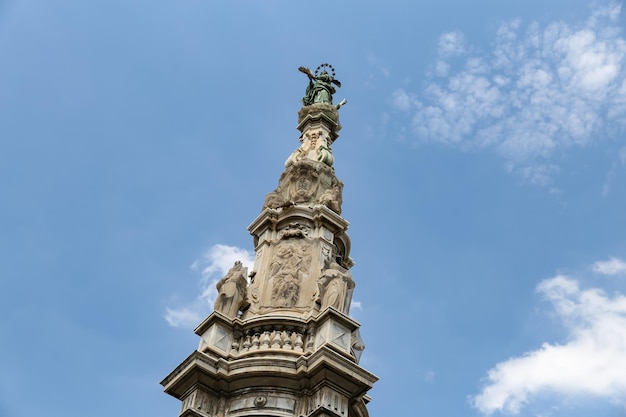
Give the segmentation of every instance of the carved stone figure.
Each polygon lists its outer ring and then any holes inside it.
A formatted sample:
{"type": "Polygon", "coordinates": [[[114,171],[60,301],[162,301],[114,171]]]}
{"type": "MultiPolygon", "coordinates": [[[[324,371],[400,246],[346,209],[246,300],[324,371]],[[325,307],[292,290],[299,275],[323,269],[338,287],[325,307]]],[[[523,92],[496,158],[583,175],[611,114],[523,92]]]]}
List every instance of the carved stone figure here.
{"type": "Polygon", "coordinates": [[[328,307],[333,307],[342,312],[348,315],[351,299],[352,291],[355,286],[351,273],[346,270],[335,262],[331,262],[328,268],[322,271],[322,274],[318,281],[321,304],[321,309],[323,310],[328,307]]]}
{"type": "Polygon", "coordinates": [[[305,96],[302,100],[302,103],[306,106],[321,103],[327,103],[332,104],[332,96],[336,91],[333,84],[341,88],[341,83],[334,78],[335,74],[334,69],[331,65],[326,63],[317,67],[314,74],[307,68],[303,67],[297,68],[309,77],[309,83],[306,90],[305,96]],[[328,74],[327,68],[332,72],[328,74]]]}
{"type": "Polygon", "coordinates": [[[246,278],[247,272],[247,268],[243,268],[241,261],[236,261],[234,265],[228,272],[225,277],[220,280],[216,285],[218,296],[215,302],[214,309],[230,318],[236,318],[239,311],[245,304],[247,282],[246,278]]]}
{"type": "Polygon", "coordinates": [[[319,203],[327,207],[338,214],[341,214],[342,196],[342,192],[343,184],[337,180],[338,181],[333,181],[332,187],[326,190],[319,198],[319,203]]]}
{"type": "Polygon", "coordinates": [[[279,208],[288,207],[294,204],[293,203],[285,199],[281,192],[280,193],[278,189],[266,195],[264,203],[263,208],[279,208]]]}

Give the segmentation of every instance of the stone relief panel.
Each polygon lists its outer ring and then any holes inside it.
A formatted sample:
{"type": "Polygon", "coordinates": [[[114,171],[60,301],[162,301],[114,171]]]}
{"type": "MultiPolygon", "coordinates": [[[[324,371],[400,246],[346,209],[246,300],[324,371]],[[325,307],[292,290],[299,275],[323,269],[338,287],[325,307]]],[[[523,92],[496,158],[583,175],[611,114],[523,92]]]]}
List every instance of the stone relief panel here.
{"type": "Polygon", "coordinates": [[[348,314],[354,286],[354,282],[348,269],[348,265],[344,265],[336,243],[340,243],[330,230],[315,224],[313,220],[294,217],[294,221],[277,224],[272,242],[263,247],[263,260],[257,258],[246,293],[247,297],[244,309],[241,317],[245,319],[252,315],[263,314],[276,308],[290,308],[301,313],[312,314],[331,306],[344,314],[348,314]],[[334,239],[332,244],[328,239],[334,239]]]}
{"type": "Polygon", "coordinates": [[[290,240],[283,242],[277,246],[276,252],[270,266],[269,274],[271,286],[271,306],[276,307],[292,307],[298,304],[304,275],[309,269],[312,260],[310,247],[307,243],[290,240]]]}
{"type": "Polygon", "coordinates": [[[312,201],[314,196],[316,196],[319,184],[319,174],[315,168],[315,167],[309,164],[300,164],[294,165],[295,171],[290,179],[289,194],[290,200],[299,203],[308,202],[312,201]]]}

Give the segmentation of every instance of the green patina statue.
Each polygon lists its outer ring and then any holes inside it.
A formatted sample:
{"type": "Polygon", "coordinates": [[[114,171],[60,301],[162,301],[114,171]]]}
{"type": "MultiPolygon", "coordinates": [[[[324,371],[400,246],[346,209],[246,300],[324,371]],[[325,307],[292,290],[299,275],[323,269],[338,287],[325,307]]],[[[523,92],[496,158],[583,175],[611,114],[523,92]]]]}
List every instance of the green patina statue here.
{"type": "Polygon", "coordinates": [[[305,96],[302,100],[303,105],[307,106],[312,104],[325,103],[332,104],[332,96],[336,91],[334,85],[341,88],[341,83],[334,78],[335,74],[334,69],[330,64],[325,63],[317,67],[314,74],[309,69],[304,67],[299,67],[299,71],[300,71],[307,75],[309,79],[309,83],[306,90],[305,96]],[[330,69],[330,74],[326,69],[330,69]]]}

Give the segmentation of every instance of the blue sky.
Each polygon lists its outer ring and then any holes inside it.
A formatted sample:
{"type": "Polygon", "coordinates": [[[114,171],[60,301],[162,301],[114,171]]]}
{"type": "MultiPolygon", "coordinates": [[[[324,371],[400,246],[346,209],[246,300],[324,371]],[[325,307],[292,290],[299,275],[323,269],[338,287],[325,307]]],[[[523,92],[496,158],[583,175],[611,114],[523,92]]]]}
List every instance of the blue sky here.
{"type": "Polygon", "coordinates": [[[248,260],[253,249],[247,226],[259,214],[265,194],[275,189],[284,161],[298,145],[297,113],[307,80],[296,68],[331,62],[342,85],[335,98],[349,100],[340,112],[343,129],[333,148],[337,176],[345,183],[343,215],[349,222],[356,287],[351,315],[360,322],[366,347],[360,364],[381,378],[371,392],[370,415],[574,417],[626,415],[626,33],[622,2],[565,0],[333,2],[241,1],[3,0],[0,9],[0,416],[176,416],[180,403],[164,394],[158,382],[198,346],[193,327],[212,310],[213,286],[235,259],[248,260]]]}

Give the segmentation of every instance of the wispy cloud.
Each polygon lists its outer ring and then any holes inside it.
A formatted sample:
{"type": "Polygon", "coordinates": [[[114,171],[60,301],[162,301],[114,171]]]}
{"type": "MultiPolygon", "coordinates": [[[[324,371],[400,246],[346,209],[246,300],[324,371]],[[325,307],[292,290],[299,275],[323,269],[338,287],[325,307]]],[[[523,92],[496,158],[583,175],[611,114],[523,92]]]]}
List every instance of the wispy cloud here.
{"type": "Polygon", "coordinates": [[[614,1],[593,10],[586,21],[574,25],[559,21],[542,26],[535,22],[524,26],[519,18],[502,24],[496,32],[492,50],[485,51],[468,43],[463,33],[457,31],[443,34],[439,40],[438,55],[427,78],[425,88],[419,93],[398,89],[392,93],[392,102],[400,114],[410,118],[413,132],[418,141],[443,143],[466,150],[490,149],[505,159],[508,170],[532,183],[545,186],[559,170],[558,155],[569,148],[584,147],[610,136],[623,127],[626,114],[626,43],[619,25],[620,5],[614,1]]]}
{"type": "Polygon", "coordinates": [[[201,310],[206,310],[206,306],[203,304],[195,303],[192,308],[183,307],[175,309],[166,308],[166,313],[165,318],[169,325],[176,327],[192,327],[200,323],[202,317],[201,310]]]}
{"type": "Polygon", "coordinates": [[[568,341],[563,344],[545,343],[538,349],[500,363],[489,371],[482,391],[470,400],[481,413],[489,415],[497,411],[508,414],[518,414],[523,407],[544,394],[555,395],[565,398],[572,396],[586,396],[604,399],[622,406],[626,406],[626,323],[626,297],[620,293],[609,295],[599,288],[582,289],[576,280],[564,275],[559,275],[539,283],[537,290],[553,307],[557,317],[568,332],[568,341]]]}
{"type": "Polygon", "coordinates": [[[622,274],[626,273],[626,262],[620,259],[616,258],[612,258],[605,261],[599,261],[593,264],[593,271],[605,275],[615,275],[622,274]]]}
{"type": "Polygon", "coordinates": [[[192,327],[199,324],[200,320],[210,312],[213,304],[217,295],[216,284],[228,271],[238,259],[244,266],[251,270],[254,263],[254,253],[237,247],[218,244],[209,248],[202,257],[194,262],[191,266],[192,270],[199,271],[201,275],[200,282],[201,291],[199,296],[184,306],[175,308],[166,308],[165,318],[170,325],[176,327],[192,327]]]}
{"type": "Polygon", "coordinates": [[[611,188],[617,172],[624,166],[626,165],[626,147],[622,147],[617,154],[617,158],[612,162],[611,166],[606,175],[606,180],[603,186],[602,193],[603,196],[607,196],[610,192],[611,188]]]}

